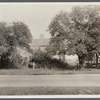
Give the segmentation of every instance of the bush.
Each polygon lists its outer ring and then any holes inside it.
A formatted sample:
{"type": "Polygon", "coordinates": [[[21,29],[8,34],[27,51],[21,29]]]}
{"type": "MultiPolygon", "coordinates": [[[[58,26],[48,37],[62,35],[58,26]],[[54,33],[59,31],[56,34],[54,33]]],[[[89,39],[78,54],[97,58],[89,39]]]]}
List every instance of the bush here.
{"type": "Polygon", "coordinates": [[[65,69],[68,67],[68,64],[63,62],[62,61],[58,59],[54,59],[50,57],[47,53],[40,51],[36,51],[38,52],[34,52],[31,62],[35,62],[36,65],[42,67],[43,68],[47,68],[51,69],[52,68],[65,69]]]}
{"type": "Polygon", "coordinates": [[[69,65],[66,63],[58,59],[52,59],[51,64],[53,68],[63,69],[67,69],[69,65]]]}
{"type": "Polygon", "coordinates": [[[20,68],[26,66],[24,65],[23,64],[23,57],[18,54],[17,53],[14,57],[13,55],[12,62],[14,67],[16,68],[20,68]]]}
{"type": "Polygon", "coordinates": [[[39,67],[45,67],[50,60],[52,58],[44,52],[40,51],[36,51],[38,52],[34,52],[31,62],[36,62],[34,63],[41,66],[39,67]]]}
{"type": "Polygon", "coordinates": [[[13,61],[8,57],[10,56],[9,53],[4,53],[1,55],[0,62],[0,68],[3,69],[15,68],[13,61]]]}
{"type": "Polygon", "coordinates": [[[20,54],[16,54],[4,53],[6,54],[2,54],[0,61],[0,68],[3,69],[17,68],[20,68],[24,66],[23,64],[23,60],[22,56],[18,55],[20,54]]]}

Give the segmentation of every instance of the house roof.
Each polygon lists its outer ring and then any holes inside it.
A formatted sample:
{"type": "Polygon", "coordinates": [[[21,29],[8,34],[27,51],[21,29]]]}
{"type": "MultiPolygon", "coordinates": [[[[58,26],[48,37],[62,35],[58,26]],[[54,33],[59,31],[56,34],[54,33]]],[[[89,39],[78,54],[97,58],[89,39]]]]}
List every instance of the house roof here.
{"type": "Polygon", "coordinates": [[[32,46],[44,46],[48,45],[48,44],[50,40],[51,39],[47,39],[43,38],[45,39],[33,39],[32,42],[32,46]]]}

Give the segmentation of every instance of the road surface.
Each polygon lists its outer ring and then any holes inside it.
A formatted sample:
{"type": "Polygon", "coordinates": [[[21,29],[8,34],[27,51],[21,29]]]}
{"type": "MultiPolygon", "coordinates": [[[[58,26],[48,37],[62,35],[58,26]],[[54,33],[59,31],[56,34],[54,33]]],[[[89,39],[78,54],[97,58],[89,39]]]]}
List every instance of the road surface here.
{"type": "Polygon", "coordinates": [[[56,86],[59,87],[77,87],[77,86],[81,87],[85,86],[89,87],[87,86],[91,86],[95,87],[100,86],[100,75],[98,74],[80,74],[76,75],[0,75],[0,87],[37,87],[42,86],[49,87],[47,86],[52,87],[54,86],[55,88],[56,86]]]}

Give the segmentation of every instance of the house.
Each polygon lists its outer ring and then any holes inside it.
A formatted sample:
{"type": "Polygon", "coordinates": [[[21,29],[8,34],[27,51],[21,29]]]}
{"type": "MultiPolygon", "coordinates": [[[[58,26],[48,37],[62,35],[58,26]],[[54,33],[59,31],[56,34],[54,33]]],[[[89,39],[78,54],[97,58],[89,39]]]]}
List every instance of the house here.
{"type": "Polygon", "coordinates": [[[31,44],[31,48],[34,50],[40,50],[45,51],[45,49],[48,44],[50,40],[49,38],[44,38],[44,35],[42,34],[40,34],[40,38],[36,39],[33,39],[31,44]]]}

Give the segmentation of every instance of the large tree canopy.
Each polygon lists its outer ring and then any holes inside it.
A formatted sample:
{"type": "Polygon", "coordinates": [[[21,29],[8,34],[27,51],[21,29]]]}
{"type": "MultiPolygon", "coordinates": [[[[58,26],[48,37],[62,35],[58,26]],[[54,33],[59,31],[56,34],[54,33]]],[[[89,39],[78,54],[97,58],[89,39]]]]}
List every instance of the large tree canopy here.
{"type": "Polygon", "coordinates": [[[56,51],[60,50],[62,43],[65,44],[64,48],[61,48],[66,51],[64,52],[69,52],[71,54],[77,54],[79,58],[80,67],[81,66],[83,66],[84,62],[86,57],[89,53],[98,52],[100,48],[100,31],[99,33],[100,25],[100,7],[98,6],[92,5],[94,6],[77,6],[73,8],[71,12],[61,12],[55,16],[51,23],[50,23],[49,27],[49,31],[52,37],[51,38],[50,44],[52,47],[52,49],[48,50],[46,51],[50,51],[53,52],[53,45],[55,50],[56,51]],[[61,45],[58,45],[59,44],[61,45]]]}
{"type": "MultiPolygon", "coordinates": [[[[29,44],[31,42],[32,38],[32,36],[29,29],[27,25],[26,25],[22,22],[15,22],[11,24],[8,24],[4,22],[1,22],[0,25],[0,55],[1,59],[0,61],[2,62],[0,62],[2,69],[4,66],[2,66],[3,62],[7,62],[9,60],[10,62],[14,60],[17,60],[18,56],[17,58],[17,51],[16,53],[17,48],[15,47],[25,48],[26,48],[26,49],[28,52],[31,51],[29,44]]],[[[20,56],[19,58],[21,58],[20,56]]],[[[8,65],[4,65],[6,66],[8,65]]]]}
{"type": "Polygon", "coordinates": [[[30,43],[32,39],[32,36],[28,27],[28,26],[21,22],[15,22],[17,23],[14,22],[12,26],[12,30],[13,34],[16,38],[18,45],[22,46],[26,45],[30,43]]]}

